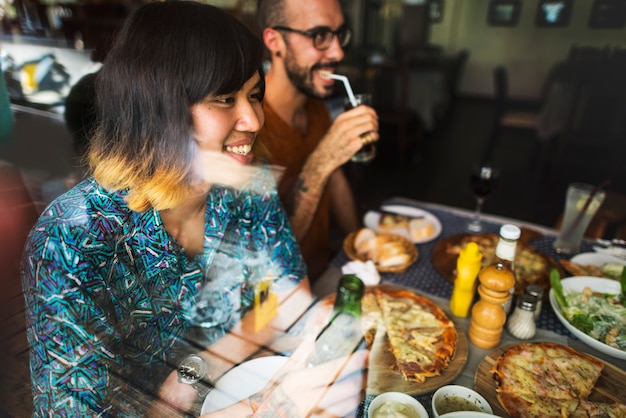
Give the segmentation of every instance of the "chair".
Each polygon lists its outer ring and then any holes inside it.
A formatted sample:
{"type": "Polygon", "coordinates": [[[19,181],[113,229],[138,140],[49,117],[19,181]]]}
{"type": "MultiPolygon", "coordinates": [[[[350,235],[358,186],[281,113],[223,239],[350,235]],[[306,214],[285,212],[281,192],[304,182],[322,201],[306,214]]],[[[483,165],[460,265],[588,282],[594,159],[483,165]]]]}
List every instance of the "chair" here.
{"type": "Polygon", "coordinates": [[[591,46],[581,46],[573,44],[570,49],[568,57],[569,62],[573,64],[579,64],[585,66],[594,66],[600,64],[606,63],[610,60],[611,51],[610,47],[606,46],[602,48],[591,46]]]}
{"type": "Polygon", "coordinates": [[[540,138],[537,134],[539,112],[524,110],[517,110],[511,105],[509,97],[509,90],[508,75],[506,67],[502,66],[496,66],[493,71],[493,76],[495,95],[495,113],[491,133],[483,154],[483,161],[487,162],[492,160],[494,152],[501,140],[503,131],[506,129],[524,130],[532,132],[535,148],[534,153],[535,168],[537,174],[541,171],[537,170],[543,168],[539,162],[541,155],[539,155],[547,141],[540,138]]]}
{"type": "Polygon", "coordinates": [[[453,104],[459,95],[461,77],[464,69],[469,58],[469,50],[463,49],[458,51],[456,55],[453,59],[450,65],[446,67],[444,71],[446,75],[446,79],[448,80],[450,99],[453,104]]]}
{"type": "Polygon", "coordinates": [[[626,151],[626,89],[626,83],[621,75],[606,71],[598,71],[594,77],[581,79],[578,83],[576,94],[572,102],[570,114],[565,128],[558,138],[557,149],[553,164],[555,173],[575,172],[580,181],[597,183],[609,178],[615,181],[626,177],[626,166],[624,158],[626,151]]]}

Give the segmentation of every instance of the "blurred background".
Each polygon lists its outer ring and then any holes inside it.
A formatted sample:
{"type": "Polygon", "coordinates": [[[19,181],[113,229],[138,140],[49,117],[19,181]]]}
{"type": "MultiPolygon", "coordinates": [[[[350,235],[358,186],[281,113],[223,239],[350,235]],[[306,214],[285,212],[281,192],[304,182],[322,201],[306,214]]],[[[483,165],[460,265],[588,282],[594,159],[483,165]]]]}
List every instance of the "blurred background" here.
{"type": "MultiPolygon", "coordinates": [[[[474,201],[468,182],[471,165],[487,159],[500,168],[500,181],[485,205],[485,211],[551,226],[558,222],[566,186],[571,180],[598,183],[610,179],[609,189],[622,193],[626,187],[622,157],[626,138],[626,27],[626,2],[618,0],[557,1],[531,0],[341,0],[346,18],[355,33],[340,71],[348,75],[355,91],[371,92],[381,117],[383,133],[377,160],[367,166],[346,166],[363,211],[392,194],[471,208],[474,201]],[[362,187],[374,183],[381,187],[362,187]]],[[[82,76],[96,71],[124,17],[141,3],[131,0],[44,0],[0,0],[2,31],[0,43],[1,62],[14,113],[13,139],[0,143],[0,158],[19,167],[31,194],[40,207],[65,189],[66,178],[73,170],[74,142],[64,120],[65,102],[71,88],[82,76]]],[[[233,13],[254,30],[255,0],[206,0],[233,13]]],[[[329,103],[331,108],[346,94],[340,85],[329,103]]]]}

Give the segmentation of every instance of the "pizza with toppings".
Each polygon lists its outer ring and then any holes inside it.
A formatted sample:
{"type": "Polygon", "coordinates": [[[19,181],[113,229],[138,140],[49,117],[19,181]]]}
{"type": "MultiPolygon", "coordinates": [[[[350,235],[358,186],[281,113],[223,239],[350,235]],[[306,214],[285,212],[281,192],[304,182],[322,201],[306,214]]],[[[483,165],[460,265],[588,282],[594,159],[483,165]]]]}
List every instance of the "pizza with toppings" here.
{"type": "MultiPolygon", "coordinates": [[[[387,391],[399,391],[411,394],[432,392],[439,387],[452,381],[460,374],[467,359],[468,352],[466,337],[434,302],[405,288],[389,285],[367,287],[361,302],[361,329],[368,348],[370,349],[368,389],[371,393],[381,393],[387,391]]],[[[328,315],[320,313],[312,315],[308,326],[319,330],[327,321],[334,302],[334,297],[325,298],[322,308],[328,315]]]]}
{"type": "MultiPolygon", "coordinates": [[[[437,270],[450,279],[454,280],[454,271],[458,254],[470,242],[476,242],[483,256],[482,263],[483,267],[492,263],[495,257],[495,249],[499,238],[498,234],[463,234],[449,237],[445,240],[440,241],[433,250],[433,261],[437,270]]],[[[552,263],[548,257],[531,246],[518,242],[515,263],[515,271],[517,282],[515,290],[515,294],[522,294],[528,284],[538,284],[544,291],[549,288],[549,272],[551,267],[558,267],[557,263],[552,263]]],[[[549,292],[544,292],[545,296],[549,292]]]]}
{"type": "Polygon", "coordinates": [[[596,402],[587,400],[602,373],[605,364],[596,358],[559,344],[542,342],[540,343],[525,343],[516,345],[504,352],[497,360],[492,371],[496,384],[496,392],[499,403],[513,418],[550,417],[622,417],[626,416],[626,405],[619,403],[596,402]]]}
{"type": "Polygon", "coordinates": [[[448,365],[455,351],[457,338],[456,330],[453,323],[437,305],[425,298],[407,290],[385,290],[378,288],[374,290],[376,301],[380,311],[380,317],[389,341],[390,350],[396,361],[395,365],[407,380],[418,382],[424,382],[426,378],[439,375],[448,365]]]}
{"type": "Polygon", "coordinates": [[[561,265],[575,276],[586,276],[603,277],[604,275],[600,268],[594,265],[584,265],[572,262],[568,260],[560,260],[561,265]]]}

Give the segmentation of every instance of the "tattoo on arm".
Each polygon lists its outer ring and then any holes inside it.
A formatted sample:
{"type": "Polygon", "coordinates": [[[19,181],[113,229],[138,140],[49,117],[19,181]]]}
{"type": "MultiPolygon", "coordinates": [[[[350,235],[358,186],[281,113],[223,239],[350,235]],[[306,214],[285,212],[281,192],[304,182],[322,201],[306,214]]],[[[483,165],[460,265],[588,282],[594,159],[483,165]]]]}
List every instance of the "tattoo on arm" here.
{"type": "Polygon", "coordinates": [[[298,408],[296,405],[284,391],[280,384],[270,395],[265,397],[263,404],[259,405],[258,409],[253,408],[253,417],[282,418],[287,418],[299,416],[298,408]]]}
{"type": "Polygon", "coordinates": [[[293,216],[296,212],[300,204],[301,200],[301,194],[308,193],[309,189],[302,177],[298,177],[296,181],[296,185],[291,191],[288,202],[284,202],[284,204],[289,216],[293,216]]]}
{"type": "Polygon", "coordinates": [[[297,180],[296,189],[303,193],[309,192],[308,191],[308,186],[305,184],[304,179],[303,180],[300,176],[297,180]]]}

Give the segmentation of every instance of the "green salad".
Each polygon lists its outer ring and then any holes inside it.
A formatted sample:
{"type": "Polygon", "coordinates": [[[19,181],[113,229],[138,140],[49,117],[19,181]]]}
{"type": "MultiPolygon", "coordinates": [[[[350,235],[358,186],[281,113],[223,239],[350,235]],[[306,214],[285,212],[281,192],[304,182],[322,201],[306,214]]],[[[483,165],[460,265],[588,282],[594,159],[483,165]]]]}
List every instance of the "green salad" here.
{"type": "Polygon", "coordinates": [[[591,337],[612,347],[626,351],[626,307],[619,295],[594,292],[586,286],[582,293],[564,289],[563,294],[566,304],[561,306],[564,317],[575,327],[591,337]]]}

